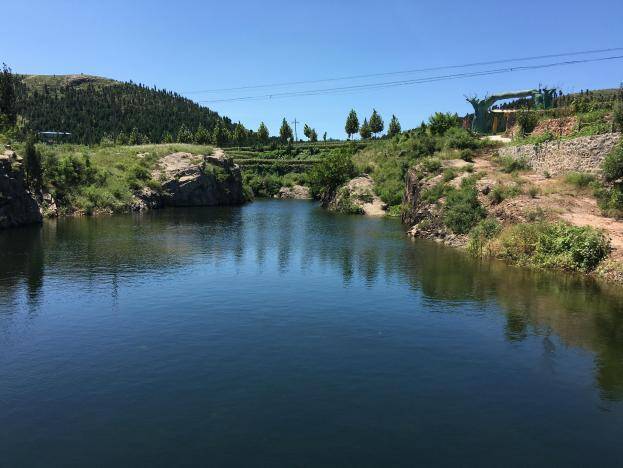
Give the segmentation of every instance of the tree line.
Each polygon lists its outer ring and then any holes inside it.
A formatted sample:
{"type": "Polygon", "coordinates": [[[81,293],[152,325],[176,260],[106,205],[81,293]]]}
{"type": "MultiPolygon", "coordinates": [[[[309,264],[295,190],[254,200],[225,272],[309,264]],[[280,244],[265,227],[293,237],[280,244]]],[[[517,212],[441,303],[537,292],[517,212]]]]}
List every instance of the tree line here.
{"type": "MultiPolygon", "coordinates": [[[[369,139],[374,136],[375,137],[384,131],[384,122],[381,116],[377,112],[374,108],[369,120],[366,116],[361,126],[356,112],[353,108],[347,116],[345,127],[345,131],[349,139],[358,132],[362,139],[369,139]]],[[[388,129],[388,137],[395,136],[401,132],[401,126],[396,116],[392,115],[388,129]]]]}

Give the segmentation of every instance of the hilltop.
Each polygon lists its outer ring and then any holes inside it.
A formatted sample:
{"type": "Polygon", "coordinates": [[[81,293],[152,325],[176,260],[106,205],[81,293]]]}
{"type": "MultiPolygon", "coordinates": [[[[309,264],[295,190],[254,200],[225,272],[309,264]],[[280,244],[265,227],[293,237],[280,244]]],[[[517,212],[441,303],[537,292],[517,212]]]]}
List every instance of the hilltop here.
{"type": "Polygon", "coordinates": [[[126,143],[132,133],[139,143],[158,142],[179,140],[180,134],[195,133],[200,127],[209,135],[217,126],[231,132],[235,127],[231,120],[174,92],[133,83],[116,81],[108,78],[86,75],[19,75],[16,84],[16,108],[27,129],[37,132],[44,131],[71,132],[70,142],[88,144],[99,143],[104,137],[112,140],[119,139],[121,143],[126,143]]]}

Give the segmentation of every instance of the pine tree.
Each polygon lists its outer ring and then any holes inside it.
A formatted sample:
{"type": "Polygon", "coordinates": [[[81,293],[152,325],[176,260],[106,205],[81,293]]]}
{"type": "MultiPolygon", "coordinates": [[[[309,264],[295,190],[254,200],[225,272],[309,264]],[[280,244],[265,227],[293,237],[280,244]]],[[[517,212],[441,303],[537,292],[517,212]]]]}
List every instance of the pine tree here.
{"type": "Polygon", "coordinates": [[[122,131],[117,135],[115,142],[118,145],[127,145],[128,143],[128,138],[126,134],[122,131]]]}
{"type": "Polygon", "coordinates": [[[257,132],[258,138],[260,142],[260,143],[265,144],[264,145],[268,143],[269,139],[269,133],[268,129],[264,123],[265,122],[261,122],[257,132]]]}
{"type": "Polygon", "coordinates": [[[377,134],[382,132],[384,128],[384,123],[381,117],[377,112],[374,108],[370,119],[369,124],[371,132],[376,135],[377,134]]]}
{"type": "Polygon", "coordinates": [[[318,137],[317,133],[315,129],[311,129],[310,135],[309,138],[311,142],[316,142],[318,141],[318,137]]]}
{"type": "Polygon", "coordinates": [[[371,136],[371,128],[367,120],[367,118],[364,118],[364,120],[359,130],[359,133],[362,139],[366,140],[370,138],[371,136]]]}
{"type": "Polygon", "coordinates": [[[347,118],[345,126],[345,130],[347,134],[349,139],[350,139],[352,135],[358,133],[359,129],[359,123],[357,115],[354,109],[352,109],[349,114],[347,118]]]}
{"type": "Polygon", "coordinates": [[[209,143],[210,139],[210,135],[209,133],[203,125],[204,124],[200,123],[195,133],[194,138],[195,143],[203,145],[209,143]]]}
{"type": "Polygon", "coordinates": [[[293,138],[293,134],[292,129],[285,118],[284,118],[282,122],[282,124],[280,128],[280,138],[281,142],[285,144],[287,142],[293,138]]]}
{"type": "Polygon", "coordinates": [[[323,137],[323,141],[326,142],[327,140],[327,132],[324,132],[323,137]]]}
{"type": "Polygon", "coordinates": [[[389,125],[388,132],[388,136],[392,137],[399,134],[401,131],[401,126],[398,120],[395,115],[392,115],[392,118],[389,125]]]}
{"type": "Polygon", "coordinates": [[[182,124],[179,129],[177,135],[177,142],[180,143],[192,143],[193,139],[193,135],[191,131],[187,128],[185,124],[182,124]]]}
{"type": "Polygon", "coordinates": [[[174,141],[172,134],[170,132],[166,131],[163,136],[162,141],[165,143],[173,143],[174,141]]]}
{"type": "Polygon", "coordinates": [[[131,132],[128,139],[128,144],[131,145],[138,145],[142,142],[141,141],[140,135],[137,128],[135,127],[134,127],[131,132]]]}
{"type": "Polygon", "coordinates": [[[6,116],[7,123],[13,126],[16,122],[17,115],[16,104],[16,99],[15,78],[10,68],[3,62],[2,72],[0,74],[0,115],[6,116]]]}

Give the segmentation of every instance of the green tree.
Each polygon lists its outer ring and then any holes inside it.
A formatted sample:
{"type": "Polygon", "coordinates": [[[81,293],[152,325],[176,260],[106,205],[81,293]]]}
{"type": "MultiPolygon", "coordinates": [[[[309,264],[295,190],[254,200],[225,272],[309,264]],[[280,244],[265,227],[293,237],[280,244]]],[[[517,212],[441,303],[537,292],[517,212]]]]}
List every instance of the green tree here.
{"type": "Polygon", "coordinates": [[[264,123],[265,122],[261,122],[257,133],[260,143],[264,144],[264,145],[268,143],[269,139],[269,131],[267,127],[264,123]]]}
{"type": "Polygon", "coordinates": [[[367,120],[367,118],[364,118],[364,120],[359,130],[359,133],[362,139],[366,140],[370,138],[372,134],[371,129],[371,127],[367,120]]]}
{"type": "Polygon", "coordinates": [[[281,142],[285,144],[286,143],[293,138],[293,134],[292,129],[288,123],[284,117],[282,124],[280,128],[280,138],[281,142]]]}
{"type": "Polygon", "coordinates": [[[128,136],[124,133],[126,132],[120,131],[115,140],[115,143],[118,145],[127,145],[128,143],[128,136]]]}
{"type": "Polygon", "coordinates": [[[246,130],[243,125],[239,122],[238,122],[235,127],[233,135],[233,139],[236,145],[239,146],[243,146],[245,142],[246,138],[247,135],[246,130]]]}
{"type": "Polygon", "coordinates": [[[345,127],[345,131],[347,134],[349,139],[351,139],[351,136],[359,132],[359,123],[357,115],[354,109],[352,109],[349,114],[346,121],[345,127]]]}
{"type": "Polygon", "coordinates": [[[202,123],[200,123],[195,133],[194,138],[195,142],[198,144],[206,144],[210,142],[210,135],[206,128],[204,127],[202,123]]]}
{"type": "Polygon", "coordinates": [[[381,117],[377,112],[374,108],[369,123],[370,131],[375,135],[382,132],[384,128],[384,123],[381,117]]]}
{"type": "Polygon", "coordinates": [[[326,142],[327,140],[327,134],[326,130],[323,134],[323,141],[326,142]]]}
{"type": "Polygon", "coordinates": [[[388,132],[388,136],[392,137],[399,134],[401,131],[401,126],[398,120],[395,115],[392,115],[392,118],[389,125],[388,132]]]}
{"type": "Polygon", "coordinates": [[[185,124],[182,124],[179,129],[177,133],[177,142],[180,143],[192,143],[193,139],[193,133],[187,128],[185,124]]]}
{"type": "Polygon", "coordinates": [[[173,143],[174,141],[172,134],[170,132],[166,131],[164,134],[162,139],[164,143],[173,143]]]}
{"type": "Polygon", "coordinates": [[[311,129],[311,131],[309,137],[310,141],[312,142],[316,142],[318,141],[318,137],[317,133],[315,129],[311,129]]]}
{"type": "Polygon", "coordinates": [[[17,119],[16,100],[15,78],[7,64],[3,63],[2,70],[0,74],[0,114],[6,116],[6,120],[10,125],[14,125],[17,119]]]}
{"type": "Polygon", "coordinates": [[[40,191],[43,183],[42,178],[43,174],[41,153],[36,148],[35,143],[36,139],[32,133],[27,137],[24,154],[24,164],[27,182],[31,189],[36,191],[40,191]]]}
{"type": "Polygon", "coordinates": [[[135,127],[134,127],[131,132],[128,139],[128,143],[131,145],[139,145],[141,142],[141,138],[137,128],[135,127]]]}
{"type": "Polygon", "coordinates": [[[312,128],[306,123],[304,126],[304,132],[303,132],[305,136],[309,139],[311,134],[312,128]]]}

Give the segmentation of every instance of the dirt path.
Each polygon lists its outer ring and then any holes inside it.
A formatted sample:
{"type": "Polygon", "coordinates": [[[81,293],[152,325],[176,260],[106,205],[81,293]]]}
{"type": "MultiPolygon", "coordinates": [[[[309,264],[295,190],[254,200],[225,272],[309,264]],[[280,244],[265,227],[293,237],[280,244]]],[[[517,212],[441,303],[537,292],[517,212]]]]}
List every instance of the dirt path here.
{"type": "MultiPolygon", "coordinates": [[[[602,216],[596,201],[588,192],[577,189],[565,184],[562,178],[550,179],[539,173],[528,171],[519,174],[519,179],[527,185],[536,186],[541,193],[533,198],[526,195],[510,199],[499,205],[496,210],[514,211],[511,215],[520,211],[524,213],[538,209],[544,210],[556,218],[563,220],[577,226],[589,226],[604,230],[610,238],[613,250],[612,257],[618,260],[623,260],[623,222],[602,216]]],[[[490,155],[473,159],[475,172],[484,173],[489,182],[507,184],[512,183],[512,177],[508,174],[502,173],[497,165],[492,161],[490,155]]]]}

